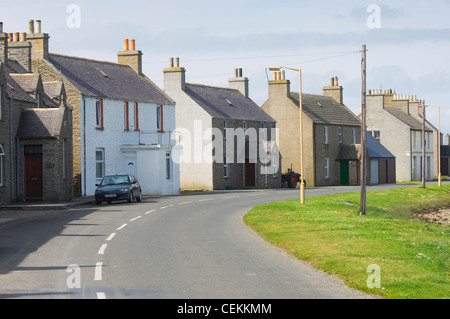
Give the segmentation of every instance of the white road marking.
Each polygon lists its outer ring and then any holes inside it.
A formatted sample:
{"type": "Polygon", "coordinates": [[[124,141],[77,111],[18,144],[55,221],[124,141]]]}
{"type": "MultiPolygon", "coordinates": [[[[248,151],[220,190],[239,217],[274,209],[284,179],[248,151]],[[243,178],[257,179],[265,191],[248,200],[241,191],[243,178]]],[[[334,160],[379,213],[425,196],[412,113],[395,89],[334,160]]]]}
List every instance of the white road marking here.
{"type": "Polygon", "coordinates": [[[103,255],[105,250],[107,246],[107,244],[103,244],[100,248],[98,252],[99,255],[103,255]]]}
{"type": "Polygon", "coordinates": [[[159,208],[161,209],[161,210],[166,208],[170,206],[164,206],[159,208]]]}
{"type": "Polygon", "coordinates": [[[177,204],[179,205],[183,205],[192,203],[194,202],[190,201],[188,202],[184,202],[177,204]]]}
{"type": "Polygon", "coordinates": [[[149,214],[155,211],[156,210],[151,210],[147,212],[146,211],[145,215],[149,214]]]}
{"type": "Polygon", "coordinates": [[[199,202],[210,201],[214,200],[214,198],[209,198],[211,199],[205,199],[199,200],[199,202]]]}
{"type": "Polygon", "coordinates": [[[127,224],[123,224],[123,225],[116,229],[119,230],[120,230],[127,226],[127,224]]]}
{"type": "Polygon", "coordinates": [[[101,281],[102,279],[102,262],[97,262],[96,265],[95,269],[95,273],[94,280],[97,281],[101,281]]]}
{"type": "Polygon", "coordinates": [[[229,196],[225,197],[222,198],[226,199],[235,198],[241,197],[239,196],[229,196]]]}
{"type": "Polygon", "coordinates": [[[132,219],[130,219],[130,221],[134,221],[142,217],[143,216],[138,216],[132,219]]]}
{"type": "Polygon", "coordinates": [[[105,240],[107,241],[111,241],[112,239],[116,234],[117,233],[113,233],[105,240]]]}
{"type": "Polygon", "coordinates": [[[100,299],[106,299],[106,296],[104,292],[97,292],[97,298],[100,299]]]}

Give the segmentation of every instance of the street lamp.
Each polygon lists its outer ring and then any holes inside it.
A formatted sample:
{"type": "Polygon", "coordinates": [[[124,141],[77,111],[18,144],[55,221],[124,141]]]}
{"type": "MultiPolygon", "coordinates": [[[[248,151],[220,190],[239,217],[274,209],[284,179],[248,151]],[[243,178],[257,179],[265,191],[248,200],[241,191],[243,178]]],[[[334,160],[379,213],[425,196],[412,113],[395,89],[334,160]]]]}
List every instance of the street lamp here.
{"type": "Polygon", "coordinates": [[[441,186],[441,167],[440,148],[440,142],[441,138],[440,134],[440,107],[435,105],[428,105],[428,104],[424,106],[430,106],[437,107],[438,109],[438,149],[437,155],[438,157],[438,185],[441,186]]]}
{"type": "Polygon", "coordinates": [[[301,204],[305,204],[305,185],[304,181],[303,162],[303,128],[302,117],[303,119],[302,113],[303,115],[302,106],[302,73],[301,69],[297,69],[288,67],[272,67],[268,69],[270,70],[268,71],[279,71],[282,69],[286,69],[298,72],[299,74],[299,101],[300,123],[300,165],[301,169],[300,173],[301,177],[300,192],[300,198],[301,204]]]}

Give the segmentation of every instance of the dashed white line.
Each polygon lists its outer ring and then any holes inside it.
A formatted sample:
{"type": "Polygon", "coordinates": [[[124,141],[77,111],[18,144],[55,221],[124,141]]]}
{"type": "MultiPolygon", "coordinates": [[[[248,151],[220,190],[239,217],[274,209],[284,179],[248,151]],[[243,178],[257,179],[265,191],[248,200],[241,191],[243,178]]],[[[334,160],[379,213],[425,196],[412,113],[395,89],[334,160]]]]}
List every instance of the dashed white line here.
{"type": "Polygon", "coordinates": [[[225,197],[222,198],[226,199],[235,198],[241,197],[239,196],[229,196],[225,197]]]}
{"type": "Polygon", "coordinates": [[[143,216],[137,216],[137,217],[130,219],[130,221],[134,221],[142,217],[143,216]]]}
{"type": "Polygon", "coordinates": [[[102,279],[102,262],[97,262],[96,264],[95,271],[94,280],[97,281],[101,281],[102,279]]]}
{"type": "Polygon", "coordinates": [[[161,210],[166,208],[170,206],[164,206],[159,208],[161,209],[161,210]]]}
{"type": "Polygon", "coordinates": [[[97,292],[97,299],[106,299],[106,296],[104,292],[97,292]]]}
{"type": "Polygon", "coordinates": [[[103,244],[100,248],[98,252],[99,255],[103,255],[107,246],[107,244],[103,244]]]}
{"type": "Polygon", "coordinates": [[[123,224],[123,225],[116,229],[119,230],[120,230],[127,226],[127,224],[123,224]]]}
{"type": "Polygon", "coordinates": [[[178,203],[178,205],[182,205],[194,203],[191,201],[187,202],[178,203]]]}
{"type": "Polygon", "coordinates": [[[147,212],[144,214],[147,215],[155,211],[156,210],[151,210],[147,212]]]}
{"type": "Polygon", "coordinates": [[[116,234],[117,233],[113,233],[105,240],[107,241],[111,241],[116,234]]]}
{"type": "Polygon", "coordinates": [[[214,200],[214,198],[209,198],[211,199],[205,199],[199,200],[199,202],[210,201],[214,200]]]}

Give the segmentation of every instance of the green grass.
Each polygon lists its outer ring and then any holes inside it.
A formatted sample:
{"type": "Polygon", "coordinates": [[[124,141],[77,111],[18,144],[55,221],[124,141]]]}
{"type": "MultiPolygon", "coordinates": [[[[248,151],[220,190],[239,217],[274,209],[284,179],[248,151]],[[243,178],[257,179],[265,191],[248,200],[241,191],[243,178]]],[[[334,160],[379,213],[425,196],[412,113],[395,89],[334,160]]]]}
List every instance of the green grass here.
{"type": "Polygon", "coordinates": [[[450,205],[450,184],[443,184],[440,188],[436,185],[429,185],[425,188],[415,186],[383,191],[367,191],[367,208],[366,215],[360,215],[360,192],[307,198],[305,205],[300,205],[298,200],[293,200],[260,205],[252,210],[243,218],[247,224],[269,242],[317,268],[339,277],[350,287],[372,294],[391,299],[438,299],[450,297],[449,263],[450,257],[450,227],[427,223],[413,219],[413,214],[427,208],[450,205]],[[367,282],[369,275],[366,268],[374,263],[381,268],[381,288],[369,288],[367,282]]]}

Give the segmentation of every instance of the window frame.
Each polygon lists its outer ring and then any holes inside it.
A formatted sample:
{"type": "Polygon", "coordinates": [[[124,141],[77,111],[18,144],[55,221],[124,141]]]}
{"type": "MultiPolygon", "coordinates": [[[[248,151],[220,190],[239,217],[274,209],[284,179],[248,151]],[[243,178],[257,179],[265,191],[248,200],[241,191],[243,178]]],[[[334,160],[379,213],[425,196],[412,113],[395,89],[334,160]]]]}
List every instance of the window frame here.
{"type": "Polygon", "coordinates": [[[105,149],[103,148],[96,148],[95,153],[95,160],[96,166],[95,164],[96,170],[96,179],[97,181],[101,181],[105,176],[106,168],[105,162],[106,164],[105,156],[106,158],[105,149]],[[97,164],[100,164],[98,163],[102,164],[101,169],[101,176],[103,177],[98,177],[98,168],[97,164]],[[97,153],[98,153],[100,152],[102,156],[101,160],[98,160],[97,157],[97,153]]]}
{"type": "Polygon", "coordinates": [[[96,129],[103,130],[104,128],[104,123],[103,104],[103,99],[97,99],[96,102],[95,110],[96,112],[96,129]]]}
{"type": "Polygon", "coordinates": [[[166,162],[166,180],[168,181],[172,180],[172,167],[171,152],[166,152],[166,158],[165,156],[166,162]]]}
{"type": "Polygon", "coordinates": [[[324,175],[325,179],[328,179],[329,177],[329,158],[324,158],[324,175]]]}
{"type": "Polygon", "coordinates": [[[124,129],[125,131],[129,131],[130,130],[129,113],[129,103],[130,102],[126,101],[124,103],[124,129]]]}
{"type": "Polygon", "coordinates": [[[224,155],[223,160],[224,173],[223,176],[225,178],[229,178],[229,167],[226,159],[226,155],[225,157],[224,155]]]}
{"type": "Polygon", "coordinates": [[[1,143],[0,145],[0,187],[3,187],[4,185],[4,160],[5,154],[4,147],[1,143]]]}
{"type": "Polygon", "coordinates": [[[338,133],[339,143],[342,144],[343,142],[343,129],[340,125],[338,129],[338,133]]]}
{"type": "Polygon", "coordinates": [[[161,133],[164,132],[164,127],[163,110],[163,105],[158,105],[156,109],[156,121],[157,131],[161,133]]]}
{"type": "Polygon", "coordinates": [[[324,144],[327,145],[329,144],[328,133],[328,126],[324,126],[324,144]]]}

